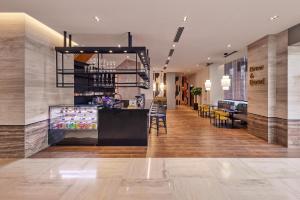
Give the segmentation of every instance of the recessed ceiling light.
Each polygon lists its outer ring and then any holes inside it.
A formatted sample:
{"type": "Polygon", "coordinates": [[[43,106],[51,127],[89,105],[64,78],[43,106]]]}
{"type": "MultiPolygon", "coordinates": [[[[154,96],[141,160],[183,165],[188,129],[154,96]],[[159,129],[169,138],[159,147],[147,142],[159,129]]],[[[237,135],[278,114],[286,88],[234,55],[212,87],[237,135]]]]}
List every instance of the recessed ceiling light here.
{"type": "Polygon", "coordinates": [[[176,44],[173,44],[172,47],[175,48],[176,46],[176,44]]]}
{"type": "Polygon", "coordinates": [[[119,49],[121,46],[119,43],[118,45],[119,49]]]}
{"type": "Polygon", "coordinates": [[[229,44],[228,43],[227,48],[231,48],[231,44],[229,44]]]}
{"type": "Polygon", "coordinates": [[[109,53],[112,53],[114,51],[110,50],[109,49],[109,53]]]}
{"type": "Polygon", "coordinates": [[[184,17],[183,21],[186,22],[187,20],[187,16],[184,16],[184,17]]]}
{"type": "Polygon", "coordinates": [[[169,60],[170,60],[170,57],[166,58],[169,60]]]}
{"type": "Polygon", "coordinates": [[[98,23],[100,20],[101,19],[97,16],[95,16],[94,18],[98,23]]]}
{"type": "Polygon", "coordinates": [[[269,18],[271,19],[269,20],[273,21],[278,19],[280,17],[276,15],[273,16],[269,18]]]}
{"type": "Polygon", "coordinates": [[[127,53],[126,49],[125,51],[122,52],[127,53]]]}
{"type": "Polygon", "coordinates": [[[98,53],[97,49],[96,51],[95,49],[94,53],[98,53]]]}
{"type": "Polygon", "coordinates": [[[210,60],[212,58],[209,57],[206,59],[210,60]]]}
{"type": "Polygon", "coordinates": [[[65,53],[69,53],[69,51],[65,51],[65,53]]]}
{"type": "Polygon", "coordinates": [[[83,53],[85,51],[81,50],[80,49],[80,53],[83,53]]]}

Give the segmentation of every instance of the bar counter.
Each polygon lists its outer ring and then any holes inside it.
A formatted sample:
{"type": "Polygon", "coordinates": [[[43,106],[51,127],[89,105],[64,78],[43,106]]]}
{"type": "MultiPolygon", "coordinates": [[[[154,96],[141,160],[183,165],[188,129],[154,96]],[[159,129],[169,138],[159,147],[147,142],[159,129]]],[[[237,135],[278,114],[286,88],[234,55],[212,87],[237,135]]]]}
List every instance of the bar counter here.
{"type": "Polygon", "coordinates": [[[150,107],[150,103],[146,103],[144,107],[140,108],[131,108],[109,109],[98,109],[98,145],[103,146],[147,146],[148,142],[147,137],[148,139],[147,123],[148,125],[148,114],[150,107]]]}
{"type": "Polygon", "coordinates": [[[96,105],[94,106],[55,106],[54,109],[50,109],[50,113],[54,113],[52,110],[56,111],[50,119],[49,136],[49,140],[48,138],[49,145],[88,145],[111,146],[147,146],[148,142],[148,133],[147,129],[148,121],[148,115],[151,103],[146,101],[143,107],[123,108],[125,107],[117,108],[105,108],[96,105]],[[86,119],[94,119],[91,121],[86,119]],[[96,118],[95,122],[92,121],[96,118]],[[71,121],[67,119],[72,119],[71,121]]]}

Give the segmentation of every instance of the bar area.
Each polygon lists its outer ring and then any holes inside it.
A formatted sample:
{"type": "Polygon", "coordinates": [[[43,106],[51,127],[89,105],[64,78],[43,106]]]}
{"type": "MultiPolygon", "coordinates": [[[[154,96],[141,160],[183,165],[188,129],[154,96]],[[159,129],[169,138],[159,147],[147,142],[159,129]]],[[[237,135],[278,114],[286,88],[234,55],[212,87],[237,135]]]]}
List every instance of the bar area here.
{"type": "Polygon", "coordinates": [[[149,89],[150,81],[150,64],[149,51],[144,47],[132,47],[132,36],[130,32],[128,34],[128,47],[72,47],[72,37],[70,34],[67,47],[67,33],[64,31],[64,47],[56,47],[56,86],[59,88],[74,88],[74,105],[63,105],[51,106],[49,113],[50,125],[48,139],[49,145],[88,145],[111,146],[147,146],[148,114],[151,105],[151,101],[145,99],[145,94],[139,92],[141,88],[145,90],[149,89]],[[74,55],[74,69],[65,68],[65,56],[74,55]]]}

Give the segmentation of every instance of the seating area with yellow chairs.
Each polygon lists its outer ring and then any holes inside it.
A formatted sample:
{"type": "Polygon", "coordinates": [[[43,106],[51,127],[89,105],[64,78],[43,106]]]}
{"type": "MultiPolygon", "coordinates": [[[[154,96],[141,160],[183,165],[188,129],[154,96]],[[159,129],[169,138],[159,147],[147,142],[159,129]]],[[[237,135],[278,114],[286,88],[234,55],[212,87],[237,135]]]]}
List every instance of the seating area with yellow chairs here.
{"type": "Polygon", "coordinates": [[[210,109],[209,105],[203,104],[201,105],[199,105],[198,108],[198,116],[205,117],[210,117],[210,109]]]}
{"type": "Polygon", "coordinates": [[[226,128],[230,119],[230,115],[229,113],[222,110],[215,110],[214,113],[214,119],[213,117],[214,121],[213,120],[215,126],[216,125],[218,127],[223,127],[225,126],[226,128]]]}

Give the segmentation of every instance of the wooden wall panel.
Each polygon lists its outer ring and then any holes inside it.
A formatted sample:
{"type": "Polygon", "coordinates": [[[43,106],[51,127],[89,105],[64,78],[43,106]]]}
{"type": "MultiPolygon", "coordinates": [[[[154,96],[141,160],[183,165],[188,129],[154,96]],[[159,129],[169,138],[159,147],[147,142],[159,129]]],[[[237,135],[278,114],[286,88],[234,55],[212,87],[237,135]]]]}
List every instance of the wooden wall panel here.
{"type": "Polygon", "coordinates": [[[269,38],[265,37],[261,39],[248,46],[248,81],[247,85],[248,95],[248,112],[252,114],[268,117],[268,46],[269,38]],[[251,73],[249,69],[252,67],[256,66],[260,66],[263,65],[264,69],[260,71],[254,72],[255,78],[256,79],[260,79],[265,78],[265,85],[250,86],[249,82],[251,73]]]}
{"type": "Polygon", "coordinates": [[[275,116],[279,118],[286,119],[288,119],[288,66],[288,31],[284,31],[276,35],[277,36],[276,51],[276,109],[275,116]]]}

